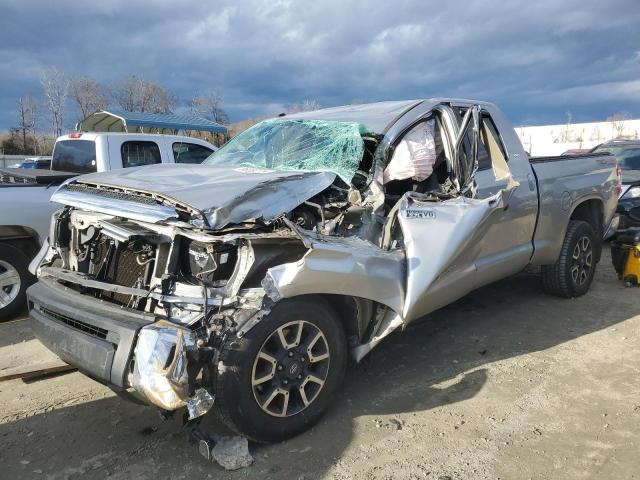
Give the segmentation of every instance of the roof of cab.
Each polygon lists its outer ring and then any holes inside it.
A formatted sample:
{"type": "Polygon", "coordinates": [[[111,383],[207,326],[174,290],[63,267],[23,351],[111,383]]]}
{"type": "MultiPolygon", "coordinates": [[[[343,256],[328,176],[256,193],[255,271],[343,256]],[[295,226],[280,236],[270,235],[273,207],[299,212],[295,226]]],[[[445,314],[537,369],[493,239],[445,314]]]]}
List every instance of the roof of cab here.
{"type": "Polygon", "coordinates": [[[433,98],[398,101],[387,101],[354,105],[341,106],[300,113],[283,115],[285,118],[351,122],[359,123],[368,128],[371,132],[383,134],[401,117],[410,110],[424,103],[436,105],[440,103],[492,105],[488,102],[464,99],[448,98],[433,98]]]}

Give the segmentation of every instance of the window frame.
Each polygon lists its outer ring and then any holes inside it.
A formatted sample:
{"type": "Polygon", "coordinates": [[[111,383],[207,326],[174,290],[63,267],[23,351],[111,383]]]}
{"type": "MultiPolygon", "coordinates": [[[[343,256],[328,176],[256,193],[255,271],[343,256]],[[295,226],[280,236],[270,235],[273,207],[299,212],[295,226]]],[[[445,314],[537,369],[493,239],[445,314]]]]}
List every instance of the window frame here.
{"type": "Polygon", "coordinates": [[[179,153],[177,156],[175,149],[174,149],[176,145],[187,145],[197,147],[209,151],[209,154],[203,160],[207,158],[210,155],[215,152],[215,150],[200,144],[191,142],[183,141],[177,141],[172,142],[171,147],[174,163],[179,164],[201,164],[202,162],[197,163],[191,162],[179,162],[179,153]]]}
{"type": "MultiPolygon", "coordinates": [[[[505,145],[501,135],[491,115],[488,111],[483,109],[481,112],[481,126],[485,124],[485,120],[488,119],[489,121],[487,125],[490,132],[492,134],[502,153],[506,163],[508,164],[509,160],[509,156],[505,145]]],[[[491,158],[492,164],[493,166],[493,162],[491,158]]]]}
{"type": "Polygon", "coordinates": [[[127,140],[122,142],[120,146],[120,153],[122,165],[123,168],[132,168],[145,166],[159,164],[163,163],[162,160],[162,154],[161,149],[159,144],[154,141],[150,140],[127,140]],[[157,161],[152,163],[146,163],[139,165],[129,165],[129,155],[125,156],[124,150],[126,145],[128,149],[130,144],[145,144],[148,148],[148,146],[152,146],[156,148],[158,154],[157,161]]]}

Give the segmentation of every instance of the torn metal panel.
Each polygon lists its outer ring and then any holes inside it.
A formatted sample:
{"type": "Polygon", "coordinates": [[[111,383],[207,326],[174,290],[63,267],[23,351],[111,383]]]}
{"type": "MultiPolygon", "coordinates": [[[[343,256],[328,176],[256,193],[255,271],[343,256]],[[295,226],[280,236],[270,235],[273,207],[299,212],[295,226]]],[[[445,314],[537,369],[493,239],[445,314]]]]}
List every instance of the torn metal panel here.
{"type": "Polygon", "coordinates": [[[406,194],[401,201],[398,218],[404,241],[407,263],[407,273],[406,296],[402,313],[406,321],[410,321],[445,305],[467,293],[476,286],[476,267],[474,262],[477,256],[479,242],[489,225],[488,219],[495,213],[504,209],[513,190],[517,186],[517,182],[511,182],[508,188],[486,199],[476,199],[461,197],[441,202],[424,201],[419,194],[411,193],[406,194]]]}
{"type": "Polygon", "coordinates": [[[65,205],[96,212],[118,216],[126,216],[127,218],[141,221],[149,223],[155,223],[172,219],[178,219],[178,214],[174,208],[161,205],[151,205],[110,198],[106,198],[82,192],[71,191],[67,191],[64,185],[52,195],[51,201],[65,205]]]}
{"type": "MultiPolygon", "coordinates": [[[[221,201],[215,207],[204,210],[205,215],[211,228],[221,228],[229,224],[240,223],[248,220],[262,219],[268,222],[289,211],[327,188],[334,182],[336,175],[330,172],[300,173],[292,175],[290,171],[288,175],[262,182],[237,197],[230,197],[221,201]]],[[[242,177],[236,177],[237,182],[242,183],[242,177]]]]}
{"type": "Polygon", "coordinates": [[[385,251],[370,243],[357,238],[339,238],[308,234],[298,230],[299,234],[304,236],[310,249],[300,261],[276,266],[268,270],[263,285],[268,294],[273,300],[307,294],[333,294],[348,295],[373,300],[388,306],[396,312],[402,312],[404,295],[404,252],[400,250],[385,251]]]}
{"type": "MultiPolygon", "coordinates": [[[[155,299],[167,304],[188,305],[202,305],[206,304],[212,306],[229,306],[234,304],[237,300],[235,296],[216,295],[213,293],[205,299],[203,295],[200,287],[195,287],[189,296],[184,294],[180,295],[165,295],[159,292],[149,290],[142,288],[129,287],[105,282],[91,279],[85,274],[56,267],[42,267],[39,274],[43,277],[52,277],[70,283],[80,285],[84,287],[98,289],[103,291],[138,297],[155,299]]],[[[235,293],[242,296],[253,289],[246,289],[235,293]]],[[[181,292],[182,285],[178,284],[176,288],[181,292]]]]}
{"type": "Polygon", "coordinates": [[[361,361],[364,356],[370,352],[379,342],[395,330],[404,324],[402,315],[394,311],[386,309],[380,312],[382,316],[376,332],[370,340],[352,349],[352,354],[357,362],[361,361]]]}
{"type": "Polygon", "coordinates": [[[333,183],[336,177],[334,172],[321,172],[280,171],[256,168],[201,165],[174,165],[164,164],[145,170],[144,175],[140,175],[137,168],[124,169],[86,175],[60,188],[52,197],[52,201],[89,210],[116,215],[151,223],[179,217],[176,208],[188,206],[205,216],[211,229],[219,229],[229,225],[256,219],[270,221],[282,214],[287,212],[325,189],[333,183]],[[99,196],[99,187],[122,189],[122,198],[99,196]],[[96,195],[72,189],[78,185],[96,186],[96,195]],[[155,199],[159,204],[150,203],[149,198],[155,199]]]}

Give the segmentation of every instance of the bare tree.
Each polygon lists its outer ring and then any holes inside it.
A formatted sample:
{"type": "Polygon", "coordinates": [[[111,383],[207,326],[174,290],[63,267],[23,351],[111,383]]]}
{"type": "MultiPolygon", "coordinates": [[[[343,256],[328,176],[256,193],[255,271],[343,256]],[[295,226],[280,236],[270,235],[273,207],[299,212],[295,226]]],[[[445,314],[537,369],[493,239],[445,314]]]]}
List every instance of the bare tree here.
{"type": "Polygon", "coordinates": [[[28,147],[27,137],[31,137],[32,141],[33,153],[37,153],[36,129],[38,120],[38,102],[32,97],[27,95],[19,98],[18,102],[18,130],[20,133],[22,140],[22,146],[25,153],[28,151],[28,147]]]}
{"type": "Polygon", "coordinates": [[[140,101],[142,90],[143,81],[134,75],[133,75],[123,77],[123,78],[111,85],[111,94],[114,102],[120,106],[125,111],[140,111],[140,101]]]}
{"type": "MultiPolygon", "coordinates": [[[[226,113],[222,108],[222,94],[217,90],[210,90],[202,95],[194,97],[189,103],[190,109],[193,114],[223,125],[228,124],[229,119],[226,113]]],[[[222,145],[227,139],[227,135],[220,133],[212,133],[209,140],[216,145],[222,145]]]]}
{"type": "Polygon", "coordinates": [[[216,90],[209,90],[203,95],[195,97],[189,103],[191,111],[194,114],[223,125],[228,123],[229,119],[225,111],[221,108],[222,102],[222,97],[220,92],[216,90]]]}
{"type": "Polygon", "coordinates": [[[631,119],[631,114],[628,112],[622,111],[624,112],[618,112],[611,116],[606,119],[606,121],[611,123],[612,131],[612,138],[617,138],[622,136],[624,132],[625,128],[626,121],[631,119]]]}
{"type": "Polygon", "coordinates": [[[123,78],[111,86],[111,94],[113,99],[123,110],[128,111],[159,113],[169,113],[175,105],[177,98],[173,92],[164,86],[152,81],[144,81],[142,78],[135,75],[130,75],[123,78]]]}
{"type": "Polygon", "coordinates": [[[52,128],[53,135],[57,137],[61,135],[64,124],[65,104],[70,91],[70,83],[65,73],[59,69],[55,67],[45,71],[41,79],[45,100],[45,104],[51,116],[52,128]]]}
{"type": "Polygon", "coordinates": [[[177,96],[171,90],[164,86],[152,81],[142,82],[142,92],[140,104],[141,105],[140,112],[161,113],[170,113],[175,105],[177,100],[177,96]]]}
{"type": "Polygon", "coordinates": [[[302,107],[302,111],[305,112],[319,110],[321,107],[320,103],[317,100],[313,99],[307,99],[303,101],[302,107]]]}
{"type": "Polygon", "coordinates": [[[109,105],[110,101],[103,88],[99,85],[95,79],[88,77],[80,77],[74,81],[71,90],[71,95],[76,104],[80,112],[81,120],[93,113],[97,111],[105,109],[109,105]]]}
{"type": "Polygon", "coordinates": [[[565,112],[565,113],[567,120],[565,127],[565,129],[562,135],[562,142],[570,142],[571,140],[571,133],[572,113],[569,111],[565,112]]]}
{"type": "Polygon", "coordinates": [[[287,106],[286,112],[290,114],[301,112],[307,112],[317,110],[321,108],[320,104],[317,100],[313,99],[306,99],[300,104],[294,104],[287,106]]]}

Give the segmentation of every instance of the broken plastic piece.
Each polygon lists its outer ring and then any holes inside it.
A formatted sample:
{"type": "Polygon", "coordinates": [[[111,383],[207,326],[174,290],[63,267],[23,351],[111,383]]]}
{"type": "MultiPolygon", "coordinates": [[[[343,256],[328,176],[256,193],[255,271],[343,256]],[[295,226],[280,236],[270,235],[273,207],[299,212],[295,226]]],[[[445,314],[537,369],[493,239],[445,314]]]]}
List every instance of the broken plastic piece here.
{"type": "Polygon", "coordinates": [[[212,450],[215,446],[215,442],[211,440],[200,439],[198,443],[198,450],[201,455],[208,461],[212,461],[212,450]]]}
{"type": "Polygon", "coordinates": [[[187,404],[189,399],[187,391],[188,382],[186,350],[190,348],[195,348],[195,337],[192,332],[164,321],[159,321],[140,330],[135,351],[135,359],[132,384],[135,389],[152,403],[166,410],[175,410],[187,404]]]}
{"type": "Polygon", "coordinates": [[[212,407],[214,403],[214,398],[205,388],[199,388],[187,403],[187,407],[189,414],[189,420],[192,420],[206,414],[212,407]]]}

